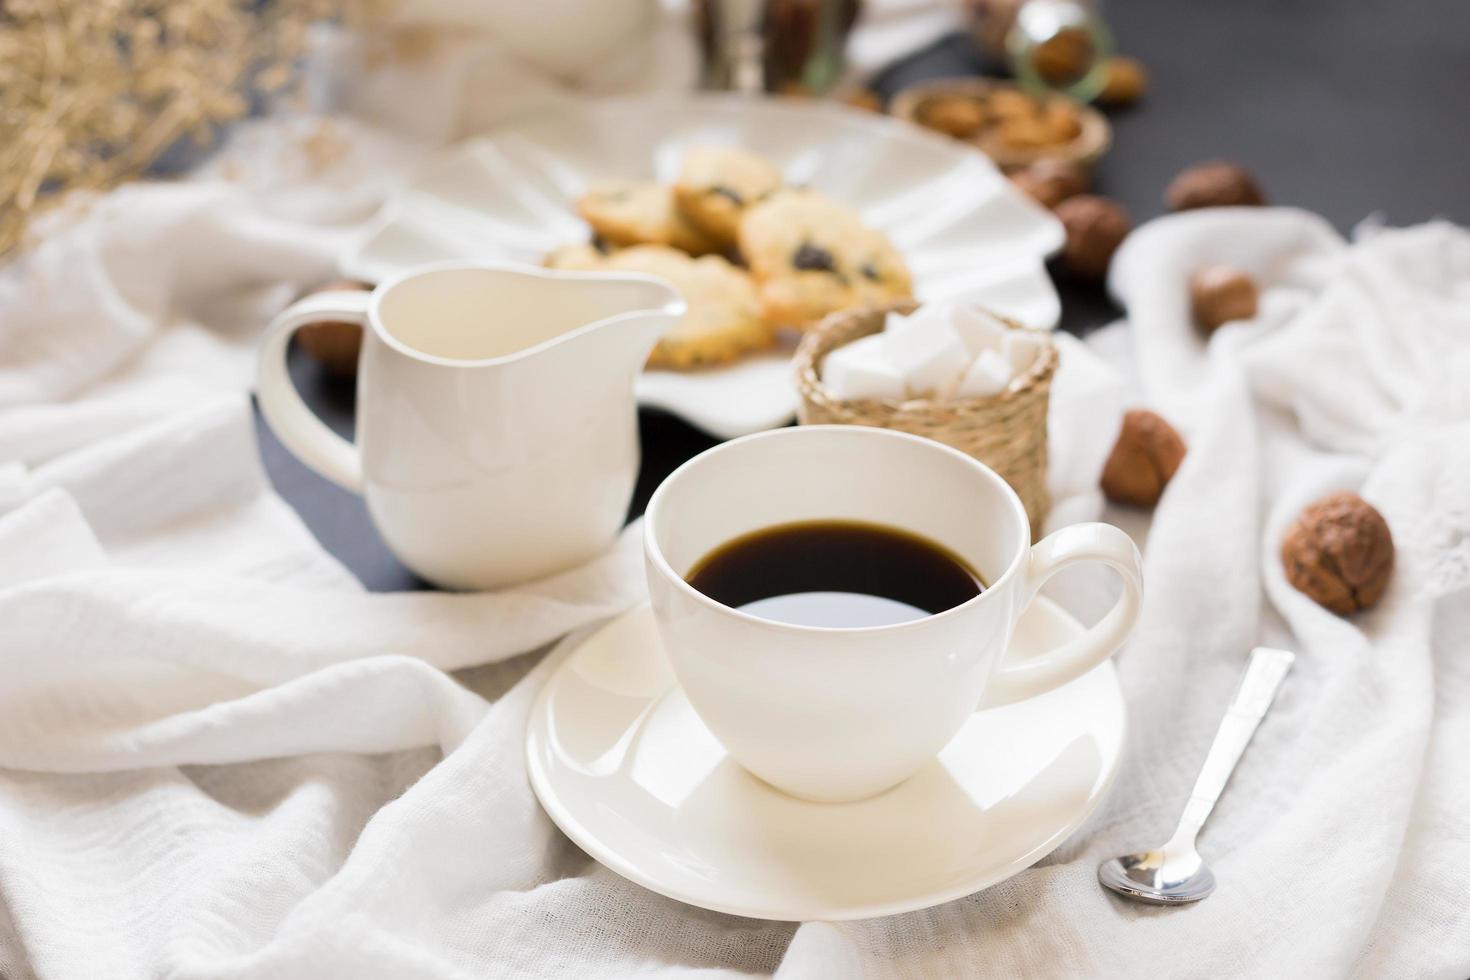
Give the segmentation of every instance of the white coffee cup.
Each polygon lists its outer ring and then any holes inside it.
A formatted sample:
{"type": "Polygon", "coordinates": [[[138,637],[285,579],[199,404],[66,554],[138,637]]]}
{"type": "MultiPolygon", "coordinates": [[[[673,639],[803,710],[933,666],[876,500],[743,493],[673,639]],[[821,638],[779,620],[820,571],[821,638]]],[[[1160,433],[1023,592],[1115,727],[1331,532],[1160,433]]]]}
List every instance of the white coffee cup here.
{"type": "Polygon", "coordinates": [[[1142,597],[1141,562],[1129,536],[1106,523],[1065,527],[1032,547],[1025,507],[1005,481],[977,460],[934,441],[889,430],[852,426],[802,426],[752,435],[716,446],[682,465],[659,486],[646,510],[645,549],[652,603],[666,654],[691,706],[736,761],[763,780],[795,796],[829,803],[865,798],[903,781],[936,755],[976,709],[1036,696],[1094,669],[1124,643],[1137,619],[1142,597]],[[694,589],[684,578],[701,558],[730,540],[756,530],[807,520],[855,520],[898,528],[940,543],[968,563],[988,584],[982,593],[948,610],[909,622],[877,627],[829,628],[782,624],[726,606],[694,589]],[[1003,658],[1016,621],[1043,583],[1059,570],[1083,562],[1100,562],[1118,572],[1123,588],[1115,606],[1082,636],[1040,657],[1014,663],[1003,658]]]}

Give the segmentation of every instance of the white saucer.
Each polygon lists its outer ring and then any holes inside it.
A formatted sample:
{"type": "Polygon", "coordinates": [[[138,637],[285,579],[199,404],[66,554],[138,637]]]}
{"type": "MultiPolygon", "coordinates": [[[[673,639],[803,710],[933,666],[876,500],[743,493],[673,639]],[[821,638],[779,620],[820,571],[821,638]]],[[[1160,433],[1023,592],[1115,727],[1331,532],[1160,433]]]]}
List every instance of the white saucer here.
{"type": "MultiPolygon", "coordinates": [[[[1102,800],[1118,768],[1125,733],[1125,707],[1111,662],[1041,698],[976,713],[934,762],[898,787],[858,804],[824,805],[797,800],[769,787],[734,763],[699,720],[677,686],[660,648],[651,610],[645,605],[613,621],[585,640],[559,665],[532,710],[526,739],[531,785],[554,822],[581,848],[617,873],[660,894],[707,909],[757,918],[800,921],[861,919],[920,909],[969,894],[1008,878],[1044,857],[1080,826],[1102,800]]],[[[1024,652],[1048,649],[1082,629],[1055,604],[1039,598],[1018,624],[1014,645],[1024,652]]]]}

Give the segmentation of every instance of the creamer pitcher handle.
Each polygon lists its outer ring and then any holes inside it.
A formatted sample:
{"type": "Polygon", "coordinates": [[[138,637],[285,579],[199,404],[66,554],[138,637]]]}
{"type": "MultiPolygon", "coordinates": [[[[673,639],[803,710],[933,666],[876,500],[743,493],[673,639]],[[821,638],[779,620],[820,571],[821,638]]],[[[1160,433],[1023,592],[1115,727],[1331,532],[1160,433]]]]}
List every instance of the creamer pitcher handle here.
{"type": "Polygon", "coordinates": [[[358,291],[333,291],[320,293],[303,298],[280,313],[268,328],[259,357],[257,379],[258,400],[262,414],[283,445],[306,465],[333,482],[355,493],[361,493],[361,459],[353,443],[334,432],[307,407],[290,379],[287,366],[287,354],[291,337],[301,327],[318,322],[347,321],[365,325],[370,293],[358,291]]]}
{"type": "Polygon", "coordinates": [[[1122,592],[1114,606],[1085,633],[1040,656],[1018,661],[1003,659],[987,685],[982,698],[982,707],[993,707],[1038,695],[1079,677],[1104,661],[1126,641],[1138,618],[1143,596],[1141,558],[1135,545],[1126,533],[1109,524],[1088,523],[1070,526],[1053,533],[1031,548],[1022,585],[1022,609],[1029,604],[1047,579],[1064,568],[1087,562],[1099,562],[1116,571],[1122,582],[1122,592]]]}

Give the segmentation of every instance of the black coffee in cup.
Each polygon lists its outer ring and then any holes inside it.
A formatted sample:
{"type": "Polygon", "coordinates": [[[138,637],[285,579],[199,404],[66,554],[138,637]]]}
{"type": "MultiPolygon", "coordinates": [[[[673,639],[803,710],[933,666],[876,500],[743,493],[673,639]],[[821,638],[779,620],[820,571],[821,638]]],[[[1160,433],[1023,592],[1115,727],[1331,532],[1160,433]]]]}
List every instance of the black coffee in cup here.
{"type": "Polygon", "coordinates": [[[686,578],[695,589],[723,604],[775,622],[817,627],[872,627],[904,622],[945,611],[980,594],[984,587],[981,577],[953,552],[928,538],[887,526],[859,521],[825,520],[782,524],[743,535],[720,546],[697,562],[686,578]]]}

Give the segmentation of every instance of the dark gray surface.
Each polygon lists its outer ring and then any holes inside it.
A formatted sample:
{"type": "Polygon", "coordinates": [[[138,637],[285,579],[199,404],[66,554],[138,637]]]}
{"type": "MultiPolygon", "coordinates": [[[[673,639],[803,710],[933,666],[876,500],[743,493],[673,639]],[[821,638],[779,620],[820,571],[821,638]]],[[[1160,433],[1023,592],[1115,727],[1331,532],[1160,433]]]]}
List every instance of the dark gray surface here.
{"type": "MultiPolygon", "coordinates": [[[[1121,200],[1139,223],[1162,213],[1161,190],[1180,167],[1217,156],[1236,160],[1256,171],[1273,202],[1320,212],[1345,232],[1373,213],[1396,225],[1442,216],[1470,224],[1470,142],[1463,114],[1470,91],[1470,1],[1347,2],[1343,0],[1131,0],[1103,4],[1120,50],[1143,59],[1152,74],[1152,89],[1144,104],[1113,114],[1114,147],[1096,169],[1097,190],[1121,200]]],[[[293,459],[261,424],[261,452],[272,481],[323,543],[373,590],[423,587],[382,547],[359,500],[321,479],[293,459]]],[[[641,416],[645,463],[632,513],[639,513],[653,487],[677,464],[713,441],[675,419],[647,411],[641,416]]],[[[966,37],[945,39],[882,75],[883,90],[923,78],[975,72],[983,62],[966,37]]],[[[351,386],[328,382],[303,358],[293,358],[293,376],[309,402],[340,432],[351,431],[351,386]]],[[[1064,329],[1083,333],[1117,314],[1100,290],[1061,283],[1064,329]]]]}

